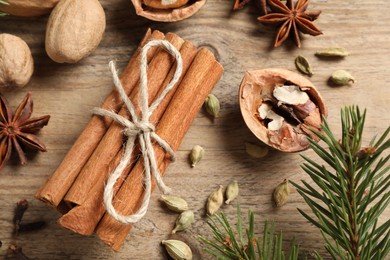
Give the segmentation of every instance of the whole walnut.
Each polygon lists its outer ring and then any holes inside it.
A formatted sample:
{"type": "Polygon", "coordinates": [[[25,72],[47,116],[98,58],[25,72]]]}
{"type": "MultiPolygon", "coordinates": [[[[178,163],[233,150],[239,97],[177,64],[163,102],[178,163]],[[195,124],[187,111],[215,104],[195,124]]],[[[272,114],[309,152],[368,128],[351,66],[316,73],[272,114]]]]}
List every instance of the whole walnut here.
{"type": "Polygon", "coordinates": [[[25,86],[29,81],[32,75],[34,69],[33,60],[30,49],[29,48],[25,41],[18,37],[10,34],[2,33],[4,34],[0,34],[0,90],[6,90],[16,88],[21,88],[25,86]]]}
{"type": "Polygon", "coordinates": [[[38,16],[46,14],[51,12],[51,11],[58,2],[60,0],[7,0],[5,1],[9,4],[8,5],[4,4],[0,4],[0,11],[4,12],[11,15],[28,17],[33,16],[38,16]]]}
{"type": "Polygon", "coordinates": [[[48,55],[52,60],[58,63],[76,63],[90,54],[99,44],[102,39],[106,25],[106,20],[103,8],[98,0],[61,0],[53,10],[48,20],[45,41],[45,48],[48,55]]]}

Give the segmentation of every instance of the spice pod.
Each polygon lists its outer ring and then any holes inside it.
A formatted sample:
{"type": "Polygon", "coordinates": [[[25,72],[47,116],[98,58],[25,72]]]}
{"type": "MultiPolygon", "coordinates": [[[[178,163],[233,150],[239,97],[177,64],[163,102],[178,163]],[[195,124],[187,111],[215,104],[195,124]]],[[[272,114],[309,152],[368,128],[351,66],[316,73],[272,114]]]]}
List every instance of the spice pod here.
{"type": "Polygon", "coordinates": [[[246,124],[255,135],[257,137],[266,144],[283,152],[296,152],[306,150],[309,146],[308,136],[317,141],[318,138],[313,134],[313,131],[320,131],[324,116],[327,117],[327,109],[322,97],[313,84],[303,76],[287,70],[278,68],[270,68],[272,69],[255,70],[246,72],[239,89],[239,101],[242,115],[246,124]]]}
{"type": "Polygon", "coordinates": [[[187,0],[179,0],[175,1],[163,0],[131,0],[135,8],[137,15],[142,16],[146,18],[154,21],[167,22],[174,22],[183,20],[195,14],[206,2],[206,0],[189,0],[187,3],[187,0]]]}

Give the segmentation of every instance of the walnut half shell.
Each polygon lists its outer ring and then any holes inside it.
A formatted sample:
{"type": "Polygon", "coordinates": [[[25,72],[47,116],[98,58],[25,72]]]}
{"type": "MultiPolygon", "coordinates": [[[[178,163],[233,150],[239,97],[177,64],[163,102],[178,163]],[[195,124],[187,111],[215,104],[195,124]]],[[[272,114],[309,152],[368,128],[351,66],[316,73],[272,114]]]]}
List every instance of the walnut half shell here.
{"type": "Polygon", "coordinates": [[[284,152],[297,152],[309,148],[308,136],[316,140],[317,139],[312,131],[320,131],[320,125],[323,121],[323,116],[327,117],[327,110],[324,102],[320,94],[315,87],[309,80],[302,76],[293,72],[283,69],[274,68],[252,71],[247,71],[242,81],[239,92],[239,101],[242,115],[249,129],[263,142],[272,147],[284,152]]]}
{"type": "MultiPolygon", "coordinates": [[[[174,22],[183,20],[195,14],[206,2],[206,0],[189,0],[188,2],[181,0],[176,1],[178,4],[183,3],[184,5],[177,7],[167,9],[163,8],[154,8],[150,6],[157,6],[154,4],[150,4],[153,2],[160,1],[162,0],[148,0],[146,1],[148,5],[145,5],[145,2],[142,0],[131,0],[135,8],[137,15],[142,16],[149,19],[154,21],[167,22],[174,22]]],[[[159,4],[156,5],[159,6],[159,4]]]]}

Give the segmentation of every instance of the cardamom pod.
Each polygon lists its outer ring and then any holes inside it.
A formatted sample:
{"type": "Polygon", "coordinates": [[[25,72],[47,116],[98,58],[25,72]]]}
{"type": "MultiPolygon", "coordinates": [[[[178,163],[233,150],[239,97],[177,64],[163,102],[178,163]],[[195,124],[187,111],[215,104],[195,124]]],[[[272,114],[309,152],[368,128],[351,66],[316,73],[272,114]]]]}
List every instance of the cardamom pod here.
{"type": "Polygon", "coordinates": [[[251,143],[245,142],[246,152],[251,156],[255,158],[261,158],[265,157],[268,153],[269,150],[268,147],[255,145],[251,143]]]}
{"type": "Polygon", "coordinates": [[[350,54],[345,48],[339,47],[331,47],[322,50],[315,53],[316,56],[325,57],[345,57],[350,55],[350,54]]]}
{"type": "Polygon", "coordinates": [[[211,193],[208,198],[207,201],[206,209],[208,214],[211,215],[215,214],[219,209],[221,206],[223,202],[223,186],[221,185],[220,184],[219,188],[211,193]]]}
{"type": "Polygon", "coordinates": [[[297,56],[295,60],[295,64],[297,69],[304,74],[311,76],[313,75],[311,66],[307,59],[304,57],[300,55],[298,56],[297,56]]]}
{"type": "Polygon", "coordinates": [[[192,150],[190,154],[190,159],[192,164],[190,165],[193,167],[202,159],[205,151],[204,150],[200,145],[195,145],[192,150]]]}
{"type": "Polygon", "coordinates": [[[167,207],[167,208],[175,212],[180,213],[184,211],[188,210],[188,205],[186,201],[180,197],[172,195],[162,195],[161,198],[161,202],[162,200],[167,207]]]}
{"type": "Polygon", "coordinates": [[[286,179],[276,187],[273,193],[273,198],[277,207],[279,207],[283,205],[287,202],[289,194],[290,194],[290,190],[287,179],[286,179]]]}
{"type": "Polygon", "coordinates": [[[192,252],[189,246],[185,243],[179,240],[163,240],[162,243],[165,247],[169,255],[175,260],[191,260],[192,258],[192,252]]]}
{"type": "Polygon", "coordinates": [[[172,234],[174,234],[178,231],[183,231],[190,227],[193,222],[194,222],[194,215],[193,211],[189,210],[182,212],[179,216],[176,221],[175,227],[172,231],[172,234]]]}
{"type": "Polygon", "coordinates": [[[209,94],[206,99],[205,102],[205,107],[208,114],[214,117],[218,117],[220,110],[220,103],[218,99],[215,95],[211,94],[209,94]]]}
{"type": "Polygon", "coordinates": [[[340,86],[345,85],[352,83],[356,82],[355,81],[354,77],[348,72],[344,70],[338,70],[334,72],[333,73],[330,78],[330,81],[336,85],[340,86]]]}
{"type": "Polygon", "coordinates": [[[227,204],[228,204],[238,196],[239,191],[239,187],[237,181],[234,180],[227,186],[225,194],[227,199],[225,202],[227,204]]]}

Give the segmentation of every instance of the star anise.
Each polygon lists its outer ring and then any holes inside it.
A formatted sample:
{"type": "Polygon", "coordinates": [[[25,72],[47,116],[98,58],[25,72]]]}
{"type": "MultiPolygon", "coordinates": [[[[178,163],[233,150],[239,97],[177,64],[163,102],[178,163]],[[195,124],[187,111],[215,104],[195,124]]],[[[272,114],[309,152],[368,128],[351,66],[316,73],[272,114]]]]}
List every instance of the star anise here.
{"type": "Polygon", "coordinates": [[[22,165],[27,164],[27,159],[21,147],[26,147],[41,151],[46,151],[45,145],[33,134],[47,124],[51,116],[48,115],[36,118],[30,118],[33,110],[33,102],[31,97],[31,93],[28,93],[16,110],[15,113],[10,108],[6,99],[0,94],[0,170],[9,159],[12,152],[13,147],[16,151],[22,165]]]}
{"type": "Polygon", "coordinates": [[[322,34],[322,32],[311,22],[318,18],[321,12],[322,11],[306,11],[310,0],[298,0],[294,6],[292,0],[287,0],[286,5],[279,0],[267,0],[268,6],[274,12],[257,18],[263,25],[270,26],[281,26],[277,34],[274,45],[276,47],[280,46],[288,37],[291,33],[294,38],[295,43],[299,48],[301,45],[299,35],[299,31],[305,34],[309,34],[315,36],[322,34]]]}

